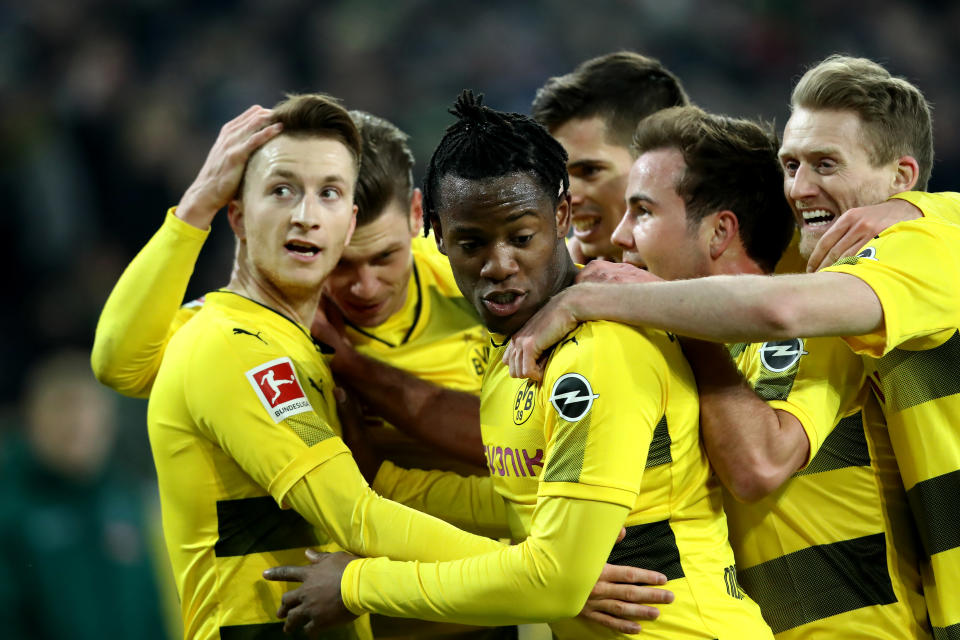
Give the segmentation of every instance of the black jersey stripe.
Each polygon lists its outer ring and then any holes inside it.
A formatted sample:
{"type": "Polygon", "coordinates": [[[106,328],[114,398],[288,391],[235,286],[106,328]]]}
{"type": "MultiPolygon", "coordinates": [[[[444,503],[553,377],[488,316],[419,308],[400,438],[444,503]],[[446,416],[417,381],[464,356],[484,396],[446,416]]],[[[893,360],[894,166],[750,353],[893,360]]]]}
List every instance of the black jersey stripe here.
{"type": "Polygon", "coordinates": [[[824,618],[865,607],[896,602],[887,566],[886,541],[883,532],[840,542],[809,547],[737,572],[740,585],[759,605],[764,618],[775,634],[824,618]]]}
{"type": "Polygon", "coordinates": [[[960,640],[960,622],[946,627],[938,627],[934,626],[932,627],[933,635],[935,640],[960,640]]]}
{"type": "MultiPolygon", "coordinates": [[[[283,622],[273,622],[255,624],[220,626],[219,631],[220,640],[294,640],[308,638],[302,632],[289,635],[283,632],[283,622]]],[[[323,631],[318,637],[323,640],[354,640],[358,637],[352,626],[345,626],[323,631]]]]}
{"type": "Polygon", "coordinates": [[[656,426],[653,434],[648,453],[645,468],[647,469],[672,462],[672,457],[671,448],[672,440],[669,431],[665,413],[656,426]]]}
{"type": "Polygon", "coordinates": [[[935,348],[919,351],[895,349],[877,361],[877,370],[881,379],[882,390],[888,406],[897,412],[936,399],[960,393],[960,331],[956,331],[950,339],[935,348]]]}
{"type": "Polygon", "coordinates": [[[608,559],[608,563],[648,569],[662,573],[670,580],[681,578],[685,576],[681,563],[675,536],[667,520],[657,522],[630,526],[626,527],[626,535],[623,540],[615,544],[608,559]]]}
{"type": "Polygon", "coordinates": [[[822,444],[819,450],[806,468],[793,475],[797,476],[810,475],[843,468],[862,466],[869,466],[871,462],[863,424],[862,411],[840,420],[822,444]]]}
{"type": "Polygon", "coordinates": [[[215,555],[219,557],[240,556],[250,554],[311,546],[319,543],[315,530],[297,511],[280,509],[271,496],[250,498],[217,501],[218,539],[215,545],[215,555]]]}
{"type": "Polygon", "coordinates": [[[920,536],[923,548],[927,556],[960,547],[960,499],[960,469],[919,482],[906,493],[920,536]]]}

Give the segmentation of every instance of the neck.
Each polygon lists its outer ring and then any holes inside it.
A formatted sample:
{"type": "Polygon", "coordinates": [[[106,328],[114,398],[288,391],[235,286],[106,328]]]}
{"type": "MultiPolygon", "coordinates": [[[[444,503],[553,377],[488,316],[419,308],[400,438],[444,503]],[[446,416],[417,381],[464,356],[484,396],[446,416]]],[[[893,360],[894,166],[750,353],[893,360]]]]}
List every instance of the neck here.
{"type": "Polygon", "coordinates": [[[755,261],[744,254],[742,254],[733,259],[723,259],[715,261],[709,275],[742,275],[746,274],[769,275],[769,273],[760,267],[755,261]]]}
{"type": "Polygon", "coordinates": [[[317,287],[312,290],[297,291],[293,290],[282,290],[259,273],[253,273],[244,263],[235,264],[227,289],[251,299],[280,313],[298,322],[306,327],[310,327],[316,314],[321,295],[321,288],[317,287]]]}

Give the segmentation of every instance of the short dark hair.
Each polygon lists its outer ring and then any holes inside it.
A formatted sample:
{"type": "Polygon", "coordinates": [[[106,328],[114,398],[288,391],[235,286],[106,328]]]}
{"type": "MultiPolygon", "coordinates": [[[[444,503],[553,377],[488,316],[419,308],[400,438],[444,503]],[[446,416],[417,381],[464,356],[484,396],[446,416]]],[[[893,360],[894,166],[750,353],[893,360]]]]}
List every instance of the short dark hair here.
{"type": "Polygon", "coordinates": [[[433,154],[426,172],[423,189],[424,197],[425,228],[429,228],[431,221],[438,215],[439,199],[439,181],[448,174],[471,180],[502,176],[514,173],[526,173],[532,176],[556,206],[569,188],[569,179],[566,169],[567,155],[564,149],[543,127],[527,116],[517,113],[501,112],[482,105],[483,95],[476,96],[469,90],[463,90],[450,112],[458,120],[448,128],[433,154]]]}
{"type": "Polygon", "coordinates": [[[643,118],[664,108],[688,105],[689,100],[678,78],[664,67],[658,60],[627,51],[620,51],[591,59],[582,63],[570,74],[550,78],[537,92],[532,105],[532,116],[551,131],[571,120],[599,116],[606,122],[608,141],[623,147],[629,147],[637,125],[643,118]]]}
{"type": "Polygon", "coordinates": [[[282,134],[297,137],[327,137],[337,139],[345,145],[354,157],[358,169],[360,165],[361,151],[362,146],[360,134],[349,114],[339,103],[337,99],[321,93],[311,94],[289,94],[273,108],[272,122],[283,124],[282,134]]]}
{"type": "Polygon", "coordinates": [[[738,218],[740,238],[748,255],[766,272],[772,272],[792,238],[796,226],[791,210],[783,194],[783,174],[778,158],[779,141],[770,125],[708,113],[696,107],[689,106],[666,109],[650,116],[638,126],[634,140],[634,151],[637,155],[659,149],[677,149],[682,154],[686,167],[676,186],[677,193],[684,200],[689,224],[695,226],[712,213],[723,210],[731,210],[738,218]]]}
{"type": "Polygon", "coordinates": [[[379,218],[391,202],[395,201],[405,207],[409,206],[413,190],[413,168],[415,159],[407,143],[408,135],[388,121],[363,111],[351,110],[350,115],[359,130],[362,141],[361,170],[358,177],[354,199],[358,209],[357,226],[369,224],[379,218]]]}
{"type": "Polygon", "coordinates": [[[814,110],[852,111],[858,115],[862,124],[863,141],[873,166],[885,164],[905,155],[912,156],[917,160],[920,172],[916,188],[926,190],[932,170],[934,155],[931,108],[920,90],[905,79],[893,76],[883,67],[872,60],[834,54],[808,70],[794,88],[791,98],[791,109],[799,107],[814,110]]]}

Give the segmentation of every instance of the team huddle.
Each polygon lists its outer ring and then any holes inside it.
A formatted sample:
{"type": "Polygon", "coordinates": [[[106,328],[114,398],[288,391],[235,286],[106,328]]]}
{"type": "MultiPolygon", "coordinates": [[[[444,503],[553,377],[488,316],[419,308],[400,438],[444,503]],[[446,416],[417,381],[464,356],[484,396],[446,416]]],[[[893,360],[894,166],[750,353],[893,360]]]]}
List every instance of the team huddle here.
{"type": "Polygon", "coordinates": [[[489,638],[517,637],[516,624],[548,622],[554,638],[960,638],[960,294],[960,194],[925,192],[933,164],[931,110],[919,89],[870,60],[834,55],[807,70],[794,89],[782,141],[763,123],[713,114],[691,105],[678,79],[653,59],[621,51],[590,60],[539,89],[529,116],[498,111],[464,90],[417,190],[405,134],[390,123],[319,94],[290,96],[272,109],[253,107],[225,125],[194,182],[121,277],[102,312],[91,359],[98,379],[122,393],[149,398],[148,429],[159,481],[164,533],[179,595],[186,639],[280,638],[292,632],[327,638],[374,638],[369,614],[490,627],[489,638]],[[223,207],[236,237],[235,262],[227,286],[183,305],[187,285],[214,217],[223,207]]]}

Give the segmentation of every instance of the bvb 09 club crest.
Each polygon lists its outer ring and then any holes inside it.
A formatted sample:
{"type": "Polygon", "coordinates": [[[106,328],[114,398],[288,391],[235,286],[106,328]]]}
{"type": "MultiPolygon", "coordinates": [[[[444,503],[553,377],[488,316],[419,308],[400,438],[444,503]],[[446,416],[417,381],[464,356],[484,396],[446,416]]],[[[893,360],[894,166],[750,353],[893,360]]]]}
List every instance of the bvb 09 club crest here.
{"type": "Polygon", "coordinates": [[[524,380],[520,385],[517,393],[513,409],[513,420],[516,425],[521,425],[527,421],[532,413],[535,405],[536,390],[536,386],[534,382],[530,380],[524,380]]]}

